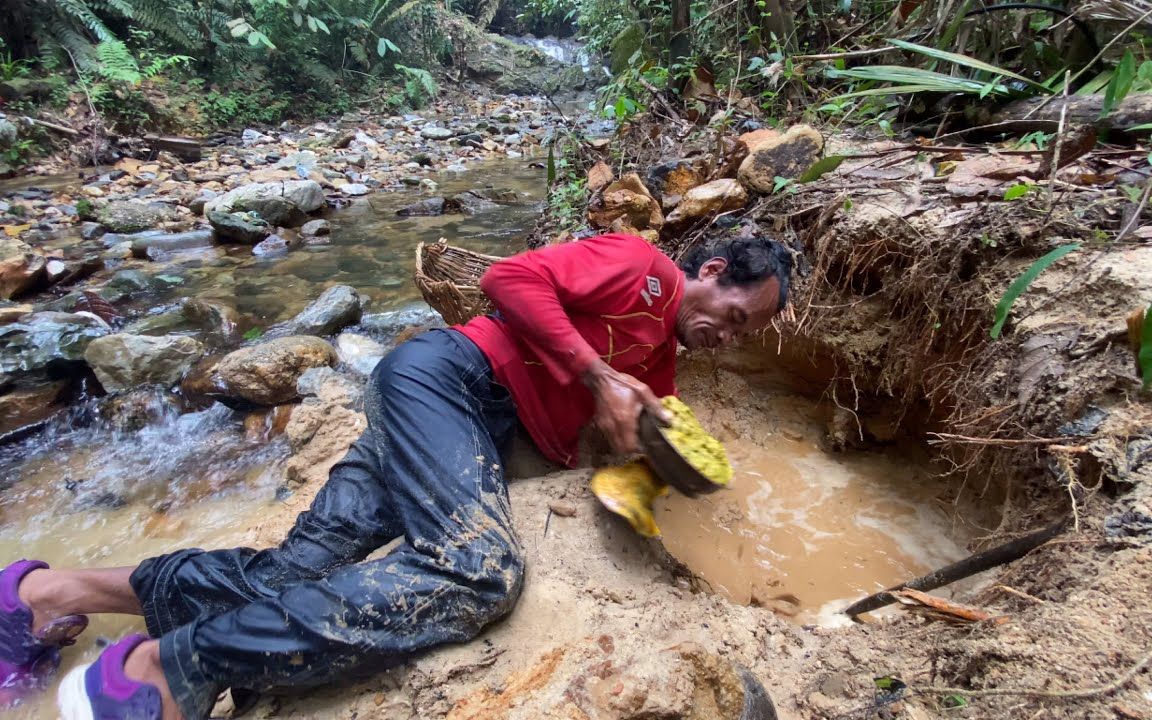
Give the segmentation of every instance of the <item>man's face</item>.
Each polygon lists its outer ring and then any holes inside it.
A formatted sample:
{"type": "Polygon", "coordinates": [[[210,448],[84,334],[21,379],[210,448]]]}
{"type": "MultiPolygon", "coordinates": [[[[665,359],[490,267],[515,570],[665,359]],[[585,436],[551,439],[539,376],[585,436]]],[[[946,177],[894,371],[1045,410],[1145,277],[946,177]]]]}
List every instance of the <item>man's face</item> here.
{"type": "Polygon", "coordinates": [[[749,285],[720,285],[717,279],[728,265],[723,258],[713,258],[702,265],[697,279],[687,281],[684,297],[677,318],[677,335],[681,343],[690,349],[719,347],[732,342],[741,336],[766,328],[777,313],[780,287],[778,279],[774,278],[749,285]]]}

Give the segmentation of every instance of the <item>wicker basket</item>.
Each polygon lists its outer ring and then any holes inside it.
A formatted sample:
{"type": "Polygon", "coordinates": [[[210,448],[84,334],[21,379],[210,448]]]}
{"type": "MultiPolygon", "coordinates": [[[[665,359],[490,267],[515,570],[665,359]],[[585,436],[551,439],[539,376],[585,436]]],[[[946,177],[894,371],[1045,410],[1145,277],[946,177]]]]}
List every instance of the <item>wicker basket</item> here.
{"type": "Polygon", "coordinates": [[[503,258],[483,254],[449,245],[442,237],[435,244],[420,243],[416,250],[415,271],[414,280],[426,302],[441,314],[448,325],[462,324],[477,316],[486,314],[493,309],[491,303],[478,287],[480,278],[492,263],[503,258]]]}

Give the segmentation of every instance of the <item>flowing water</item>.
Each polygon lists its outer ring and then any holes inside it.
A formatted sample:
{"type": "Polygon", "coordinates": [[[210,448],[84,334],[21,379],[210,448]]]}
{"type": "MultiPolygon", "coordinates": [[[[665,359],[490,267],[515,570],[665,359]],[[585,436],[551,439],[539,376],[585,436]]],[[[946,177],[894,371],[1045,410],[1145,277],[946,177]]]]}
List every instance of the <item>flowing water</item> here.
{"type": "MultiPolygon", "coordinates": [[[[243,416],[219,406],[186,413],[172,397],[158,392],[127,412],[109,413],[107,403],[89,402],[52,423],[44,432],[0,448],[0,564],[22,557],[41,558],[59,566],[131,565],[143,557],[187,546],[222,547],[249,542],[265,514],[276,505],[281,466],[289,451],[283,440],[268,442],[245,432],[243,416]]],[[[898,455],[828,455],[818,449],[819,422],[816,405],[793,397],[786,402],[795,431],[754,444],[739,437],[728,438],[738,472],[731,491],[694,501],[677,496],[661,501],[657,513],[671,550],[685,558],[715,589],[738,601],[791,606],[802,620],[815,620],[830,603],[875,589],[961,555],[947,509],[934,498],[927,464],[898,455]]],[[[414,245],[446,236],[453,243],[499,255],[516,251],[538,215],[544,187],[543,171],[522,160],[501,160],[442,181],[441,195],[486,185],[516,190],[522,202],[473,217],[398,218],[394,209],[421,198],[417,190],[377,194],[332,214],[332,243],[302,248],[278,257],[255,257],[247,247],[180,253],[148,268],[175,280],[130,300],[137,311],[161,314],[182,297],[199,297],[234,304],[249,327],[261,327],[290,317],[332,284],[351,284],[371,299],[373,313],[408,306],[420,298],[411,281],[414,245]]],[[[142,625],[131,617],[98,618],[78,648],[66,652],[66,666],[92,659],[99,650],[90,637],[115,638],[142,625]]],[[[17,710],[14,718],[54,718],[48,698],[17,710]]]]}

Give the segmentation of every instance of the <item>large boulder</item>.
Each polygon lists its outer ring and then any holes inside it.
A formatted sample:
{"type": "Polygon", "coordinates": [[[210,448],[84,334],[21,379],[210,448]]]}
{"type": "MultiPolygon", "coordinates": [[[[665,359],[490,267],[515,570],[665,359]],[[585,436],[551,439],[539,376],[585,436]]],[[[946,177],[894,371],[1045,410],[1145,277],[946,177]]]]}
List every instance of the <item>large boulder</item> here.
{"type": "Polygon", "coordinates": [[[209,201],[204,206],[205,213],[216,212],[252,211],[256,213],[272,226],[296,227],[306,222],[307,214],[324,207],[325,199],[321,186],[313,180],[258,183],[242,186],[209,201]]]}
{"type": "Polygon", "coordinates": [[[182,336],[166,336],[158,337],[117,333],[92,340],[83,357],[92,368],[104,389],[110,392],[120,392],[141,385],[153,384],[170,386],[180,381],[187,372],[203,353],[203,346],[193,338],[182,336]]]}
{"type": "Polygon", "coordinates": [[[111,233],[134,233],[154,228],[164,222],[175,220],[178,216],[174,208],[163,203],[132,201],[114,201],[97,210],[97,220],[111,233]]]}
{"type": "Polygon", "coordinates": [[[82,364],[85,351],[90,342],[109,333],[111,329],[103,320],[87,313],[69,313],[45,311],[26,315],[16,322],[0,327],[0,386],[68,374],[82,364]]]}
{"type": "Polygon", "coordinates": [[[218,239],[225,242],[254,245],[260,242],[274,231],[272,227],[259,215],[253,212],[243,213],[239,212],[229,213],[218,211],[207,211],[206,216],[218,239]]]}
{"type": "Polygon", "coordinates": [[[333,335],[345,327],[358,323],[361,317],[364,303],[362,296],[352,287],[345,285],[337,285],[328,289],[293,319],[269,329],[267,336],[278,337],[289,335],[316,335],[320,336],[333,335]]]}
{"type": "Polygon", "coordinates": [[[792,179],[799,177],[821,157],[824,145],[823,137],[812,127],[805,125],[795,125],[782,135],[765,139],[750,146],[749,153],[739,166],[737,177],[748,188],[759,193],[768,194],[774,191],[777,177],[792,179]]]}
{"type": "Polygon", "coordinates": [[[10,299],[35,288],[45,279],[46,259],[23,242],[0,234],[0,299],[10,299]]]}
{"type": "Polygon", "coordinates": [[[235,351],[224,357],[215,367],[213,381],[219,396],[260,406],[274,406],[298,399],[297,382],[301,374],[310,368],[333,365],[337,359],[336,351],[329,343],[319,338],[306,336],[290,336],[272,340],[235,351]]]}
{"type": "Polygon", "coordinates": [[[693,188],[686,192],[674,211],[667,217],[667,222],[671,225],[741,208],[748,202],[748,193],[738,180],[728,178],[716,180],[693,188]]]}

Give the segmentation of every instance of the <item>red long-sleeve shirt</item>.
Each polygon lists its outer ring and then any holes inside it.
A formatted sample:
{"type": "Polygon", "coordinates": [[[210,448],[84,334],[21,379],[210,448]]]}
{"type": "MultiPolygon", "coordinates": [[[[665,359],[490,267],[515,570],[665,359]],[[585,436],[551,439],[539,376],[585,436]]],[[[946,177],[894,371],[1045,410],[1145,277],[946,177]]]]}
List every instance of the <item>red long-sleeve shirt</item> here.
{"type": "Polygon", "coordinates": [[[676,318],[684,290],[685,276],[672,260],[640,237],[612,233],[523,253],[493,264],[479,284],[501,315],[480,317],[456,328],[473,341],[488,358],[496,380],[510,390],[520,420],[541,451],[551,459],[571,467],[577,463],[579,432],[596,411],[594,398],[582,382],[582,374],[598,356],[615,370],[634,376],[648,385],[658,397],[675,394],[676,318]]]}

